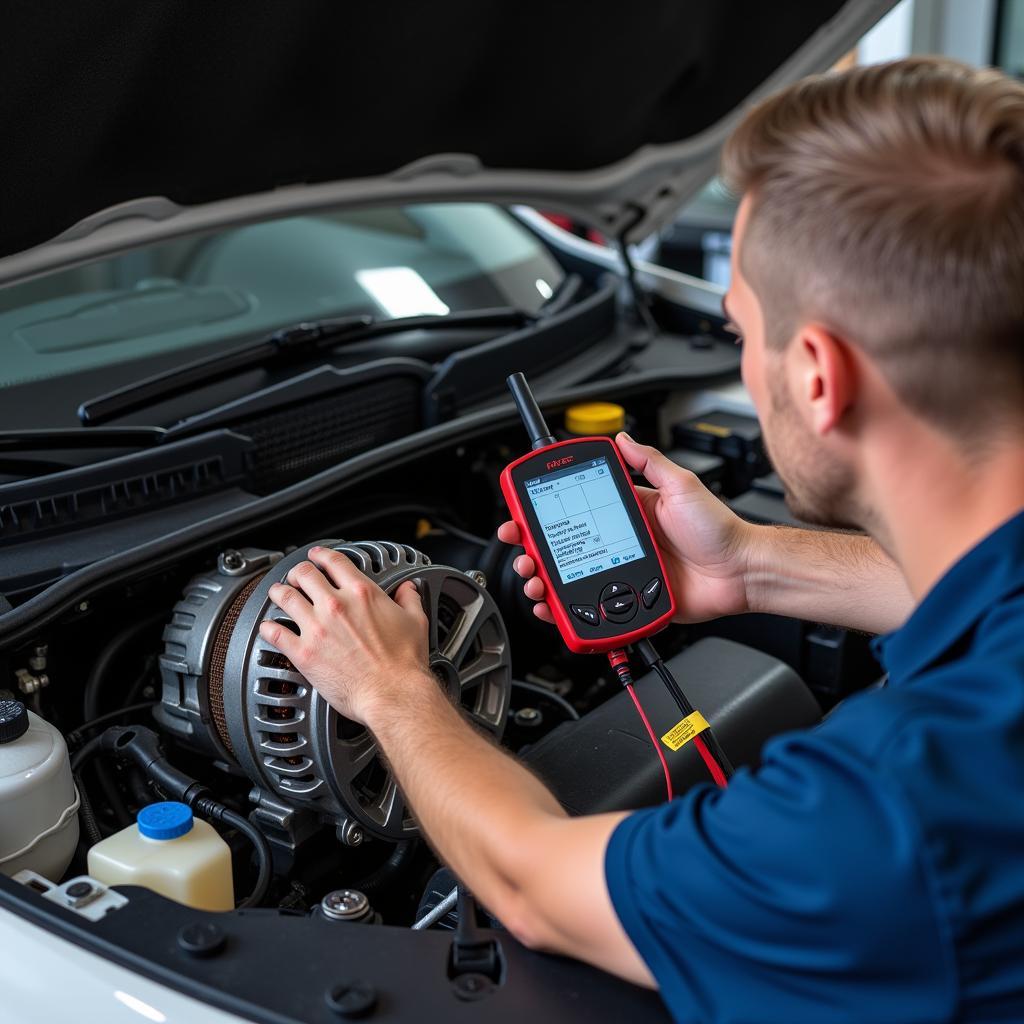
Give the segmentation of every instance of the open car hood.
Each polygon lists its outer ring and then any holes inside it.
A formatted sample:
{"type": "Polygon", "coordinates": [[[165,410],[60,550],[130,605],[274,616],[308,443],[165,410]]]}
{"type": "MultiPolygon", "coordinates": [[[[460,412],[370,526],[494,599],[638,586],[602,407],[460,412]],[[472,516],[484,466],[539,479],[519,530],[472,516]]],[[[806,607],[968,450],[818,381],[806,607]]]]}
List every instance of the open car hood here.
{"type": "Polygon", "coordinates": [[[100,5],[15,4],[6,15],[0,115],[6,136],[0,183],[0,283],[191,231],[340,205],[466,199],[522,203],[569,213],[611,235],[638,239],[668,220],[713,171],[720,146],[745,105],[764,93],[835,62],[896,0],[662,0],[535,3],[524,0],[448,0],[439,4],[277,3],[141,4],[128,0],[108,0],[100,5]]]}

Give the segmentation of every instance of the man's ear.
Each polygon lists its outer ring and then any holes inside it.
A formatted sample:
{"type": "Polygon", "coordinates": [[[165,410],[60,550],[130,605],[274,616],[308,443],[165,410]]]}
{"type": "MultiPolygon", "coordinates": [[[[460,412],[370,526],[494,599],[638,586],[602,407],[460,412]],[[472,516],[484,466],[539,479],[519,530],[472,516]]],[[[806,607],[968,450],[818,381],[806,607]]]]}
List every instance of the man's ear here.
{"type": "Polygon", "coordinates": [[[811,324],[802,328],[794,346],[795,365],[791,368],[794,397],[801,407],[805,418],[815,433],[823,436],[834,430],[855,400],[857,385],[856,366],[848,345],[841,339],[819,325],[811,324]]]}

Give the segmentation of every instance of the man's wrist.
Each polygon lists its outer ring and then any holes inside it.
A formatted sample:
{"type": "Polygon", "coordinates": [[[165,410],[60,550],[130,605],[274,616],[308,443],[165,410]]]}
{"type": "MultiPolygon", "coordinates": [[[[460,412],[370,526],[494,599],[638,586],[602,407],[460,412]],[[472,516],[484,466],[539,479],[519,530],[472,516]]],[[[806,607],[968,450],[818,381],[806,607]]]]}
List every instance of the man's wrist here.
{"type": "Polygon", "coordinates": [[[419,715],[443,710],[449,702],[437,678],[429,669],[423,668],[404,674],[398,688],[391,688],[389,692],[369,697],[360,711],[360,718],[372,732],[378,736],[410,714],[419,715]]]}
{"type": "Polygon", "coordinates": [[[741,543],[741,572],[746,612],[765,612],[770,610],[767,605],[767,588],[764,584],[771,574],[770,564],[773,534],[772,528],[758,524],[744,523],[744,538],[741,543]]]}

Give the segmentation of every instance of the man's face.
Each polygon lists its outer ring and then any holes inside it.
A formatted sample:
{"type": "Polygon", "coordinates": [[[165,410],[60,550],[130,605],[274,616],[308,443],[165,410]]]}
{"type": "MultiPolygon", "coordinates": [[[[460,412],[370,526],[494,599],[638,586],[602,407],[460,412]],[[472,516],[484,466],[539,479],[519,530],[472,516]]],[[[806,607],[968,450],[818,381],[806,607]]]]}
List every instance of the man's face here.
{"type": "Polygon", "coordinates": [[[751,197],[743,197],[734,225],[730,285],[722,306],[743,344],[741,375],[757,411],[769,457],[785,488],[787,505],[794,516],[805,522],[836,527],[857,526],[853,499],[854,477],[852,468],[838,459],[831,445],[811,428],[807,410],[800,405],[805,396],[801,386],[806,377],[806,366],[801,366],[799,327],[784,347],[766,345],[766,326],[761,303],[740,267],[742,246],[751,210],[751,197]]]}

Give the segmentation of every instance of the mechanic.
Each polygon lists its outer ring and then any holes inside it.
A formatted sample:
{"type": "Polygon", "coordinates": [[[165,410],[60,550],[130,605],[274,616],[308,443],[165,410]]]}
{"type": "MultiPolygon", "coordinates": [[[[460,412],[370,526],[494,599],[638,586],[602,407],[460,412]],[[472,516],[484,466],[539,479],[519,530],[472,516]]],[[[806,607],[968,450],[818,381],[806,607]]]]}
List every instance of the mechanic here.
{"type": "MultiPolygon", "coordinates": [[[[725,146],[724,176],[740,196],[726,312],[744,340],[742,373],[794,512],[805,521],[860,528],[870,536],[748,525],[657,451],[618,435],[622,456],[653,485],[642,494],[687,622],[758,610],[875,631],[889,685],[845,700],[818,728],[779,736],[767,744],[758,770],[739,770],[726,791],[701,784],[663,807],[571,819],[533,775],[465,723],[426,668],[426,619],[413,584],[404,584],[391,601],[339,554],[316,548],[270,596],[301,628],[301,636],[264,621],[261,635],[287,655],[339,712],[373,730],[436,851],[518,939],[534,948],[570,955],[644,985],[654,985],[679,1021],[1023,1021],[1024,1013],[1024,87],[999,73],[928,58],[805,79],[753,108],[725,146]]],[[[540,618],[550,618],[541,584],[527,555],[516,564],[540,618]]],[[[515,545],[517,528],[506,522],[499,536],[515,545]]]]}

